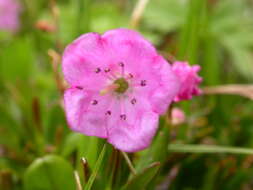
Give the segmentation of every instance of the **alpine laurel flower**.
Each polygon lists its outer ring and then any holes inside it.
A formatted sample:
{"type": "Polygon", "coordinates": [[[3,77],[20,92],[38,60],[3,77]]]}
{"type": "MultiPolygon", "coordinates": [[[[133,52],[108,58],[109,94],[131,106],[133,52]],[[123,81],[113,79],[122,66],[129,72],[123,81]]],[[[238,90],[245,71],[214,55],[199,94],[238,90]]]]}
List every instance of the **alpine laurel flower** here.
{"type": "Polygon", "coordinates": [[[198,75],[199,69],[200,71],[200,67],[199,65],[195,65],[191,66],[186,62],[181,62],[177,61],[173,63],[172,68],[173,72],[177,75],[180,82],[180,89],[178,94],[177,95],[174,99],[175,102],[178,102],[184,100],[188,100],[192,98],[192,96],[196,95],[200,95],[202,93],[201,89],[198,88],[198,85],[202,82],[202,78],[199,76],[198,75]]]}
{"type": "Polygon", "coordinates": [[[21,8],[17,1],[15,0],[0,0],[0,30],[3,30],[12,32],[16,32],[19,27],[19,16],[21,9],[21,8]]]}
{"type": "Polygon", "coordinates": [[[83,35],[67,46],[63,55],[62,66],[64,77],[71,87],[65,91],[64,98],[66,116],[70,127],[74,130],[89,136],[95,136],[104,138],[118,149],[128,152],[133,152],[141,150],[148,147],[157,129],[158,125],[159,115],[165,113],[167,108],[177,94],[179,89],[179,80],[165,59],[158,54],[153,46],[138,33],[134,31],[126,29],[117,29],[105,32],[102,36],[96,33],[89,33],[83,35]]]}

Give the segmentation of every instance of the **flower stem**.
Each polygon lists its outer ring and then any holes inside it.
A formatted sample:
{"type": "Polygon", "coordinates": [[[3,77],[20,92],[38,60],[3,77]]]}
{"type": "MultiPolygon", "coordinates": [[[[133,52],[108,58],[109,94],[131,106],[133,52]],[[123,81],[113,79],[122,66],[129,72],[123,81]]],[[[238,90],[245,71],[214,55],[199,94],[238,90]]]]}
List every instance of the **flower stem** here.
{"type": "Polygon", "coordinates": [[[137,26],[138,26],[144,11],[149,0],[138,0],[138,1],[134,9],[131,17],[130,26],[133,28],[137,28],[137,26]]]}
{"type": "Polygon", "coordinates": [[[128,153],[126,153],[122,151],[121,152],[122,154],[127,163],[128,166],[130,170],[133,175],[136,175],[137,173],[134,167],[133,166],[133,165],[127,154],[128,153]]]}
{"type": "Polygon", "coordinates": [[[209,87],[205,87],[201,90],[203,90],[203,94],[206,95],[224,94],[233,95],[239,95],[250,99],[253,100],[253,85],[237,84],[230,84],[228,85],[222,85],[209,87]]]}
{"type": "Polygon", "coordinates": [[[90,176],[89,168],[87,160],[83,157],[82,156],[81,161],[83,167],[83,171],[84,179],[85,183],[87,183],[90,176]]]}
{"type": "Polygon", "coordinates": [[[77,186],[77,190],[82,190],[83,189],[81,183],[79,175],[77,171],[74,172],[76,184],[77,186]]]}

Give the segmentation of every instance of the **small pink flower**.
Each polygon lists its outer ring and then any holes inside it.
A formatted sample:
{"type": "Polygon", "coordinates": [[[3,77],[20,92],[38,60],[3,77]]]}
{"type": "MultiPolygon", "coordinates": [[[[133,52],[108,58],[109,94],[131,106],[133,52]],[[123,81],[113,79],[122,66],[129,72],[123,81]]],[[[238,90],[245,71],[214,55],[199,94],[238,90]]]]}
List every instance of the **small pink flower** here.
{"type": "Polygon", "coordinates": [[[157,54],[155,48],[138,33],[127,29],[117,29],[105,32],[102,36],[96,33],[89,33],[81,36],[67,47],[64,53],[62,67],[65,78],[71,87],[65,91],[64,98],[66,115],[70,127],[74,130],[89,136],[95,136],[104,138],[118,149],[128,152],[134,152],[148,147],[157,129],[158,123],[159,115],[165,113],[168,106],[173,100],[179,89],[179,83],[177,78],[164,58],[157,54]]]}
{"type": "Polygon", "coordinates": [[[21,9],[21,8],[17,1],[15,0],[0,0],[0,30],[4,30],[12,32],[16,32],[18,30],[19,26],[19,16],[21,9]]]}
{"type": "Polygon", "coordinates": [[[171,121],[172,125],[179,125],[185,122],[185,115],[184,111],[179,108],[175,107],[173,109],[172,107],[171,114],[171,121]]]}
{"type": "Polygon", "coordinates": [[[178,62],[174,62],[172,66],[172,69],[179,79],[181,84],[179,92],[175,98],[174,97],[174,101],[178,102],[179,101],[191,99],[193,95],[199,95],[201,94],[201,90],[198,87],[202,80],[202,78],[198,76],[198,73],[200,69],[200,67],[199,65],[195,65],[191,66],[186,62],[182,62],[176,61],[178,62]]]}

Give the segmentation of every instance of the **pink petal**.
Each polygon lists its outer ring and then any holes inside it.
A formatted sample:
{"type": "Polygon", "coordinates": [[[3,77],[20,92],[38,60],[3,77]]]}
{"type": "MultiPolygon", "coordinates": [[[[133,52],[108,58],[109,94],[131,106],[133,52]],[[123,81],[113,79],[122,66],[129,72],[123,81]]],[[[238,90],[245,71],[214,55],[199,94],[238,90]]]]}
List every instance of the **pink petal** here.
{"type": "Polygon", "coordinates": [[[21,7],[18,1],[14,0],[0,0],[0,30],[4,30],[9,31],[14,33],[15,32],[18,30],[20,24],[19,21],[19,15],[21,11],[21,7]]]}
{"type": "Polygon", "coordinates": [[[129,43],[135,46],[135,45],[139,47],[140,45],[144,48],[142,49],[146,49],[152,52],[152,51],[155,52],[156,51],[152,44],[142,37],[139,33],[132,30],[122,28],[120,29],[116,29],[108,31],[107,32],[103,34],[103,38],[109,43],[111,47],[114,47],[119,49],[119,44],[129,43]]]}
{"type": "Polygon", "coordinates": [[[158,126],[158,122],[159,116],[156,114],[152,112],[144,112],[138,119],[135,123],[131,124],[129,124],[120,120],[119,119],[117,123],[115,123],[115,127],[113,127],[109,130],[109,134],[108,142],[114,145],[116,148],[126,152],[133,152],[141,150],[147,148],[150,144],[153,137],[154,136],[158,126]]]}
{"type": "Polygon", "coordinates": [[[76,89],[72,88],[65,91],[64,98],[64,102],[67,119],[69,124],[72,129],[79,132],[89,136],[95,136],[103,138],[107,138],[107,134],[105,118],[105,112],[104,107],[107,107],[109,102],[107,97],[103,97],[102,99],[100,95],[96,95],[93,93],[83,91],[85,90],[76,89]],[[97,105],[92,105],[92,101],[97,101],[97,105]]]}
{"type": "Polygon", "coordinates": [[[178,102],[179,101],[191,99],[193,95],[200,95],[201,93],[201,89],[198,87],[202,80],[202,78],[198,76],[198,71],[200,70],[200,66],[199,65],[195,65],[191,66],[186,62],[182,62],[176,61],[177,62],[173,63],[172,68],[173,72],[177,75],[180,81],[180,88],[179,92],[175,98],[174,97],[174,101],[178,102]]]}
{"type": "Polygon", "coordinates": [[[137,75],[144,72],[144,70],[148,71],[147,65],[148,65],[152,62],[152,58],[157,55],[155,48],[146,40],[138,33],[134,31],[126,29],[114,29],[116,30],[111,30],[105,33],[102,37],[106,42],[109,48],[108,51],[109,54],[112,58],[113,62],[122,62],[126,64],[126,70],[136,76],[137,75]]]}
{"type": "Polygon", "coordinates": [[[148,96],[153,104],[153,111],[154,111],[160,114],[164,114],[169,105],[172,101],[175,96],[178,92],[179,88],[179,81],[177,77],[172,70],[170,66],[162,57],[158,55],[154,47],[138,33],[130,30],[124,29],[117,29],[106,32],[103,36],[107,43],[110,48],[114,52],[118,52],[117,56],[115,56],[115,60],[123,61],[123,62],[127,63],[126,68],[130,73],[134,75],[135,80],[146,80],[148,84],[146,88],[141,88],[135,89],[143,96],[148,96]]]}
{"type": "Polygon", "coordinates": [[[105,44],[99,34],[95,33],[90,33],[83,35],[76,40],[66,48],[63,55],[63,59],[62,66],[64,77],[71,86],[81,86],[87,88],[92,87],[93,90],[95,86],[96,87],[101,88],[102,82],[103,84],[104,79],[102,75],[96,73],[96,68],[102,69],[104,62],[103,58],[106,50],[105,44]],[[93,80],[94,77],[97,80],[93,80]]]}
{"type": "Polygon", "coordinates": [[[141,150],[149,146],[153,137],[154,136],[158,126],[158,120],[159,116],[155,113],[150,111],[151,110],[151,106],[148,100],[142,97],[133,96],[133,97],[124,99],[125,100],[119,100],[115,101],[111,104],[109,108],[112,112],[111,117],[107,119],[108,138],[108,142],[114,145],[118,149],[128,152],[132,152],[141,150]],[[134,105],[132,103],[132,99],[136,97],[134,105]],[[125,117],[123,120],[120,115],[124,115],[125,117]]]}
{"type": "Polygon", "coordinates": [[[158,113],[160,114],[164,114],[172,101],[177,94],[179,90],[180,85],[178,77],[176,76],[172,70],[170,65],[160,56],[155,59],[157,68],[154,68],[154,73],[156,73],[156,75],[160,76],[159,81],[159,86],[153,93],[150,98],[151,101],[153,106],[153,110],[158,113]]]}
{"type": "Polygon", "coordinates": [[[175,107],[173,107],[171,111],[171,124],[174,125],[179,125],[185,122],[186,118],[184,111],[179,108],[175,107]]]}

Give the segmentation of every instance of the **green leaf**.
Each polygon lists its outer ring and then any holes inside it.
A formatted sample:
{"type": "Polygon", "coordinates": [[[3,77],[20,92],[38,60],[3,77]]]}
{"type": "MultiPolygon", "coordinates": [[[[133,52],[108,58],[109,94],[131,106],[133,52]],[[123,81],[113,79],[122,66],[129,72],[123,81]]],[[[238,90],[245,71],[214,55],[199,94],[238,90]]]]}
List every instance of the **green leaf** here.
{"type": "Polygon", "coordinates": [[[201,0],[196,0],[194,1],[189,1],[189,5],[188,3],[189,8],[188,10],[186,22],[181,32],[180,39],[180,43],[178,55],[181,60],[183,60],[187,59],[190,63],[191,64],[196,64],[198,59],[197,57],[198,55],[198,49],[200,41],[200,35],[202,27],[205,10],[205,1],[201,0]]]}
{"type": "Polygon", "coordinates": [[[230,0],[223,0],[218,3],[211,17],[210,26],[209,30],[216,39],[226,50],[231,58],[233,64],[236,69],[240,74],[246,78],[251,80],[253,79],[251,70],[253,69],[253,60],[252,51],[253,41],[251,36],[253,31],[253,25],[252,20],[248,19],[253,16],[251,9],[244,1],[230,0]]]}
{"type": "Polygon", "coordinates": [[[148,4],[143,16],[144,16],[144,22],[150,27],[165,33],[173,31],[179,28],[184,24],[185,20],[187,5],[186,1],[182,0],[165,0],[167,1],[161,0],[158,0],[154,1],[150,1],[148,4]]]}
{"type": "Polygon", "coordinates": [[[90,0],[77,0],[76,6],[77,14],[77,34],[79,35],[83,33],[85,33],[90,31],[90,11],[91,13],[90,9],[92,1],[90,0]]]}
{"type": "Polygon", "coordinates": [[[102,3],[100,2],[96,2],[98,3],[93,3],[91,9],[92,7],[91,14],[91,30],[97,32],[102,33],[109,29],[123,27],[127,27],[127,24],[128,18],[124,16],[124,14],[118,8],[116,4],[106,3],[107,2],[102,3]]]}
{"type": "MultiPolygon", "coordinates": [[[[233,61],[232,63],[233,63],[238,72],[244,76],[245,77],[251,80],[253,79],[252,75],[253,63],[253,58],[250,47],[248,48],[242,44],[241,45],[242,40],[240,40],[240,38],[232,38],[236,36],[234,35],[230,37],[230,39],[228,35],[228,38],[224,38],[224,45],[227,49],[229,54],[231,57],[233,61]]],[[[243,36],[244,34],[240,35],[243,36]]]]}
{"type": "Polygon", "coordinates": [[[141,172],[139,173],[130,180],[122,189],[123,190],[138,190],[145,189],[145,188],[154,177],[157,173],[160,167],[160,163],[159,162],[155,162],[141,172]]]}
{"type": "Polygon", "coordinates": [[[98,147],[99,139],[95,137],[90,137],[82,135],[79,139],[77,149],[77,157],[79,162],[83,156],[84,157],[88,160],[89,166],[92,169],[94,169],[96,164],[96,161],[98,157],[98,151],[99,153],[98,147]]]}
{"type": "Polygon", "coordinates": [[[135,167],[137,172],[141,171],[142,170],[149,165],[154,162],[158,162],[163,163],[167,157],[168,153],[168,151],[160,151],[162,150],[166,150],[167,147],[169,143],[169,129],[164,118],[162,118],[159,125],[161,126],[160,129],[161,129],[158,133],[153,141],[153,142],[149,149],[146,150],[141,153],[140,154],[140,159],[136,162],[135,167]]]}
{"type": "Polygon", "coordinates": [[[29,74],[31,74],[33,70],[33,64],[35,59],[34,56],[34,48],[32,42],[29,38],[25,38],[21,39],[17,39],[13,40],[10,44],[6,45],[0,53],[0,78],[3,78],[4,80],[11,81],[9,80],[16,81],[23,81],[27,78],[33,76],[29,74]]]}
{"type": "Polygon", "coordinates": [[[58,156],[54,155],[49,155],[35,160],[29,167],[25,173],[24,178],[24,189],[27,190],[52,190],[50,189],[59,190],[74,190],[76,187],[74,177],[74,172],[70,164],[62,158],[58,156]]]}
{"type": "Polygon", "coordinates": [[[99,139],[95,137],[91,137],[78,133],[69,133],[65,139],[64,145],[62,146],[61,155],[66,158],[70,157],[73,152],[75,152],[77,153],[76,157],[76,161],[78,170],[82,171],[82,167],[83,167],[80,161],[83,156],[88,162],[90,168],[93,169],[94,169],[98,156],[99,144],[99,139]]]}
{"type": "Polygon", "coordinates": [[[168,147],[169,151],[172,152],[192,153],[222,153],[241,154],[253,154],[253,149],[246,148],[232,147],[223,146],[213,145],[201,145],[183,144],[170,144],[168,147]]]}
{"type": "Polygon", "coordinates": [[[83,135],[79,133],[70,133],[66,138],[64,144],[61,154],[63,157],[67,157],[69,156],[76,150],[81,138],[82,138],[83,135]]]}
{"type": "Polygon", "coordinates": [[[97,175],[102,163],[105,153],[106,149],[106,145],[104,145],[102,150],[95,165],[94,170],[91,175],[88,181],[86,187],[85,185],[85,190],[90,190],[97,175]]]}

